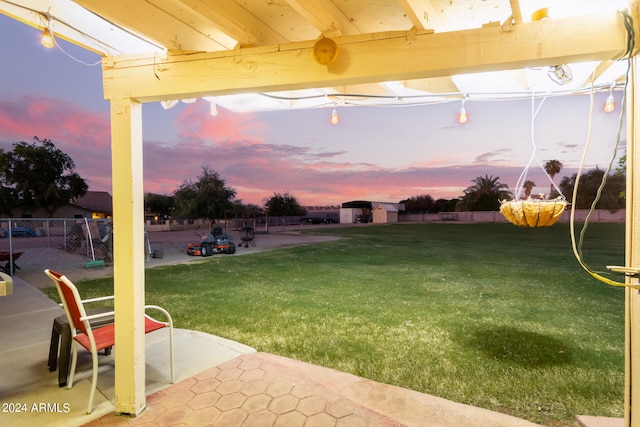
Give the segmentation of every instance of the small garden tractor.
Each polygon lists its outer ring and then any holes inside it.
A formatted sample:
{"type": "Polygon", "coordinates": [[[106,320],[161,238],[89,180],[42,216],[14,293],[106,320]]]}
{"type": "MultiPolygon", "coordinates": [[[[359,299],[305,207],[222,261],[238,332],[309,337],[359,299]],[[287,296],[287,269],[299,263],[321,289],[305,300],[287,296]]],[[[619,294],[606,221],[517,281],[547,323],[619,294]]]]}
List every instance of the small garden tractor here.
{"type": "Polygon", "coordinates": [[[222,227],[216,226],[207,234],[200,234],[201,238],[199,242],[189,243],[187,245],[187,255],[207,257],[218,253],[233,254],[236,250],[236,246],[232,239],[231,235],[222,232],[222,227]]]}

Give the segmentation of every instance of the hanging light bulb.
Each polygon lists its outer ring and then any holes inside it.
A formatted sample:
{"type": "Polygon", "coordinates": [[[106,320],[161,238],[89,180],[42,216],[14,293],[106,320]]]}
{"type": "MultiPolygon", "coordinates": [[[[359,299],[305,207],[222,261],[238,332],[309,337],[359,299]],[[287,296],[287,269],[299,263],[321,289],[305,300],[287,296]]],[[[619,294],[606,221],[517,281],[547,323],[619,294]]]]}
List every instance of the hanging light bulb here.
{"type": "Polygon", "coordinates": [[[335,107],[334,107],[332,112],[331,114],[330,123],[334,125],[337,125],[339,121],[339,117],[335,107]]]}
{"type": "Polygon", "coordinates": [[[615,108],[615,99],[612,94],[612,88],[610,88],[609,91],[609,95],[606,99],[604,106],[604,111],[608,113],[614,112],[615,108]]]}
{"type": "Polygon", "coordinates": [[[463,97],[462,101],[462,105],[460,109],[458,114],[457,119],[460,124],[465,124],[468,120],[468,116],[466,110],[464,106],[465,102],[465,100],[463,97]]]}
{"type": "Polygon", "coordinates": [[[46,48],[53,48],[55,43],[54,40],[53,36],[49,29],[50,28],[44,28],[42,37],[41,38],[41,44],[46,48]]]}
{"type": "Polygon", "coordinates": [[[210,115],[213,116],[217,116],[218,114],[217,106],[215,102],[211,102],[210,107],[210,115]]]}
{"type": "Polygon", "coordinates": [[[461,108],[458,114],[458,122],[462,124],[465,124],[468,120],[468,116],[464,107],[461,107],[461,108]]]}

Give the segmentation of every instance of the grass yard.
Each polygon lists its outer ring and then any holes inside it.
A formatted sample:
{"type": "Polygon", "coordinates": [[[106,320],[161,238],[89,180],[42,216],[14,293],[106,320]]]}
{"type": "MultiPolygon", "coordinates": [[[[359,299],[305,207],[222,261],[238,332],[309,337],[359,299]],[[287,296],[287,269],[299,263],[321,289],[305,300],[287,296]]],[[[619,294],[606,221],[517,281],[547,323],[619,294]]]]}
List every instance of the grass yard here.
{"type": "MultiPolygon", "coordinates": [[[[203,331],[244,343],[258,350],[290,357],[460,402],[505,413],[550,426],[576,425],[575,415],[623,416],[624,386],[624,290],[602,284],[582,270],[572,255],[568,224],[538,229],[517,228],[509,224],[399,224],[393,225],[323,228],[306,232],[344,236],[340,241],[278,249],[244,256],[215,256],[196,263],[147,269],[147,303],[162,305],[172,313],[177,327],[203,331]]],[[[605,265],[624,265],[624,224],[591,224],[586,236],[584,252],[587,263],[597,270],[605,270],[605,265]]],[[[78,282],[83,298],[112,293],[112,279],[78,282]]]]}

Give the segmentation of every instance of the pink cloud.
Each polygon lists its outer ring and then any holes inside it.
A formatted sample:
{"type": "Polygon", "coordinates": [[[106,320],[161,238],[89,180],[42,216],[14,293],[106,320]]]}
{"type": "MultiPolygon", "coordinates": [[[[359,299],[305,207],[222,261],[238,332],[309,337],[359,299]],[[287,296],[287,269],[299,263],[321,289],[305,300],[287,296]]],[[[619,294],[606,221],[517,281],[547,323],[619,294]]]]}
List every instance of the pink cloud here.
{"type": "Polygon", "coordinates": [[[274,144],[256,143],[252,141],[242,140],[217,143],[204,141],[193,143],[186,140],[176,145],[147,143],[145,155],[145,183],[155,183],[147,186],[146,190],[154,192],[171,192],[178,187],[173,181],[162,176],[180,177],[182,181],[195,180],[204,165],[218,172],[227,185],[237,190],[237,197],[248,203],[260,204],[274,193],[288,191],[294,195],[304,204],[317,205],[336,204],[355,199],[366,199],[396,201],[418,194],[431,194],[435,198],[454,198],[460,196],[473,178],[487,173],[501,177],[501,181],[513,186],[521,171],[519,167],[510,168],[504,167],[489,168],[485,165],[477,165],[454,167],[417,167],[406,169],[396,169],[370,164],[327,161],[332,157],[319,149],[274,144]],[[162,168],[149,168],[147,164],[159,164],[163,159],[172,159],[162,168]]]}
{"type": "Polygon", "coordinates": [[[66,101],[43,98],[28,95],[14,96],[3,94],[0,104],[0,148],[11,149],[12,143],[22,141],[31,142],[33,137],[37,136],[41,139],[49,139],[61,150],[70,155],[76,165],[76,171],[89,181],[92,189],[111,190],[110,134],[109,113],[92,111],[83,106],[66,101]]]}
{"type": "Polygon", "coordinates": [[[217,116],[210,116],[209,105],[206,101],[199,101],[192,104],[188,104],[175,119],[174,123],[179,136],[184,139],[188,138],[196,140],[203,139],[214,141],[220,144],[231,143],[237,140],[252,138],[254,143],[261,143],[261,136],[266,128],[254,113],[234,113],[219,106],[217,116]]]}
{"type": "Polygon", "coordinates": [[[4,140],[30,139],[34,135],[54,141],[63,140],[67,143],[78,146],[108,147],[110,143],[110,126],[108,113],[87,111],[86,107],[57,99],[48,99],[25,95],[15,98],[5,94],[0,102],[0,120],[2,124],[0,128],[0,137],[4,140]]]}
{"type": "Polygon", "coordinates": [[[103,115],[102,119],[81,109],[57,101],[24,96],[14,100],[5,98],[0,103],[0,119],[3,125],[0,131],[0,137],[4,139],[24,139],[27,134],[29,139],[34,135],[53,140],[65,139],[74,144],[78,144],[86,137],[90,137],[90,142],[94,145],[104,146],[109,144],[108,121],[108,115],[103,115]],[[102,132],[106,129],[107,133],[102,132]]]}
{"type": "MultiPolygon", "coordinates": [[[[274,193],[287,191],[293,194],[304,204],[317,205],[336,204],[355,199],[366,199],[396,201],[418,194],[430,194],[435,198],[457,198],[474,178],[488,173],[499,177],[513,188],[521,171],[519,167],[490,167],[485,164],[456,166],[456,156],[434,158],[401,168],[393,168],[371,163],[352,162],[339,160],[345,152],[322,148],[320,144],[307,145],[267,142],[263,139],[269,132],[269,123],[262,121],[264,116],[253,114],[235,114],[219,108],[219,115],[212,119],[205,110],[194,103],[176,118],[175,125],[179,130],[178,141],[171,143],[156,141],[145,141],[145,191],[170,194],[184,181],[195,180],[204,165],[217,171],[228,186],[237,190],[237,197],[248,203],[260,204],[274,193]],[[441,166],[446,162],[454,166],[441,166]]],[[[495,158],[506,154],[500,151],[494,154],[485,152],[483,158],[495,158]]]]}

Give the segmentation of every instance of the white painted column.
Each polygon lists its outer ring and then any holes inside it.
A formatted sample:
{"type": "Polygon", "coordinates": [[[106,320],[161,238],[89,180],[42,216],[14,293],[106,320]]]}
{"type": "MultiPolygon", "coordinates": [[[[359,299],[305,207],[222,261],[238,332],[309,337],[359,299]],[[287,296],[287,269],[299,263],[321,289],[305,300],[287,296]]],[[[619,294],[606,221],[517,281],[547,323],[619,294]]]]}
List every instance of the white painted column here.
{"type": "Polygon", "coordinates": [[[143,165],[142,128],[142,111],[140,102],[129,99],[112,99],[111,104],[113,222],[114,249],[115,341],[115,413],[138,415],[146,406],[145,386],[145,340],[144,329],[145,279],[143,165]]]}

